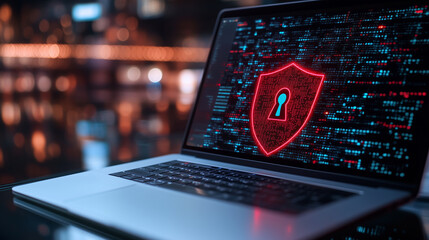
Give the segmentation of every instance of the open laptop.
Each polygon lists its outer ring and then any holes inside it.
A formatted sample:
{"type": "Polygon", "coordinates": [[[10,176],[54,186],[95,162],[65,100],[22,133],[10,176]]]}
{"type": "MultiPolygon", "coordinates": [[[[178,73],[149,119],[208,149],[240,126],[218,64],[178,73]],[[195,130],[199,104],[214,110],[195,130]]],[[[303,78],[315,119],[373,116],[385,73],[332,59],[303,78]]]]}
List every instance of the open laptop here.
{"type": "Polygon", "coordinates": [[[408,201],[417,195],[428,155],[429,133],[428,115],[429,55],[429,11],[427,3],[416,1],[378,1],[374,3],[362,1],[306,1],[259,7],[224,10],[219,15],[208,61],[180,154],[168,155],[13,187],[13,192],[17,197],[136,237],[162,239],[308,239],[320,236],[376,211],[408,201]]]}

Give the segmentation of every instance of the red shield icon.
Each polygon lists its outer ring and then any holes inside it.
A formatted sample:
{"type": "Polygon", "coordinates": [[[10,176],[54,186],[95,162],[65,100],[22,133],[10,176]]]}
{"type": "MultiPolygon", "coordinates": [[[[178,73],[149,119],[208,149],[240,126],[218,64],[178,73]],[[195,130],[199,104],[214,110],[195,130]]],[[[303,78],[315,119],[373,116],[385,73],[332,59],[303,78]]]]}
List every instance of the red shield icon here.
{"type": "Polygon", "coordinates": [[[293,62],[286,66],[273,72],[261,74],[257,82],[250,115],[250,124],[252,135],[260,150],[267,156],[274,154],[289,144],[294,138],[298,136],[309,120],[318,99],[324,79],[324,74],[317,73],[306,69],[293,62]]]}

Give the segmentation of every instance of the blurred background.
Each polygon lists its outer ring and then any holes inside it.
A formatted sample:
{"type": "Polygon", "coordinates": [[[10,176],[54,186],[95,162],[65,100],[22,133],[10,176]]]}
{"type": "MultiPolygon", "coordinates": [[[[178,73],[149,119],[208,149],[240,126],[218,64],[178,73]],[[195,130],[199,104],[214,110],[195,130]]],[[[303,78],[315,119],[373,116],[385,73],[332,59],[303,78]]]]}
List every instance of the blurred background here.
{"type": "Polygon", "coordinates": [[[27,179],[51,175],[55,173],[94,169],[110,165],[168,153],[179,152],[182,138],[208,53],[211,37],[217,14],[223,8],[247,6],[274,3],[279,1],[249,0],[115,0],[59,1],[10,0],[0,3],[0,186],[27,179]]]}

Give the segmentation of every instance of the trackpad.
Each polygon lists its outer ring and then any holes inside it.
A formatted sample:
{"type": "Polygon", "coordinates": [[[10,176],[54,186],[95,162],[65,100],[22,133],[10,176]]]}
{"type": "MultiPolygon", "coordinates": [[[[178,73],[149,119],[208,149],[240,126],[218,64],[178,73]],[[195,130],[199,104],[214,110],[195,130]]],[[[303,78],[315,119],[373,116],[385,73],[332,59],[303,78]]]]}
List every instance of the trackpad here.
{"type": "Polygon", "coordinates": [[[246,228],[253,215],[251,208],[245,207],[235,207],[222,201],[216,201],[203,197],[173,191],[160,188],[135,184],[135,185],[124,187],[117,189],[84,197],[79,199],[68,201],[66,207],[71,212],[101,223],[110,226],[129,232],[145,235],[151,238],[169,238],[168,234],[174,234],[175,238],[184,238],[189,237],[189,226],[197,226],[198,231],[202,231],[206,234],[211,232],[215,237],[217,229],[212,227],[228,218],[233,223],[237,222],[241,225],[228,224],[224,226],[230,233],[236,231],[240,228],[246,228]],[[164,230],[167,225],[170,231],[164,230]]]}
{"type": "Polygon", "coordinates": [[[89,213],[95,214],[102,217],[109,218],[107,217],[123,218],[142,221],[145,218],[141,216],[151,216],[149,221],[153,224],[154,216],[169,216],[169,219],[174,215],[183,211],[184,214],[189,214],[189,209],[198,210],[207,204],[201,204],[203,198],[184,193],[180,193],[173,191],[155,187],[137,184],[131,185],[99,193],[97,193],[66,201],[66,208],[73,212],[85,213],[86,216],[89,213]]]}

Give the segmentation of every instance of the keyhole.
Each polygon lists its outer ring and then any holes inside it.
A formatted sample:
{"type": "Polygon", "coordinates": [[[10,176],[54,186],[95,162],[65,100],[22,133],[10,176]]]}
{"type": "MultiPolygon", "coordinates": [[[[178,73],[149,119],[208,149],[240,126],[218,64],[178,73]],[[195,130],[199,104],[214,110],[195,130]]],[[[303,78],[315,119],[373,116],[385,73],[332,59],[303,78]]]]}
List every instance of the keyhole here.
{"type": "Polygon", "coordinates": [[[279,117],[281,113],[281,110],[283,105],[286,101],[287,97],[285,93],[284,93],[280,94],[280,95],[277,100],[279,104],[279,105],[275,114],[276,117],[279,117]]]}
{"type": "Polygon", "coordinates": [[[274,105],[271,109],[270,113],[268,116],[268,120],[285,121],[287,120],[287,105],[289,101],[291,98],[291,93],[289,89],[287,88],[281,88],[276,94],[274,100],[273,98],[274,105]]]}

